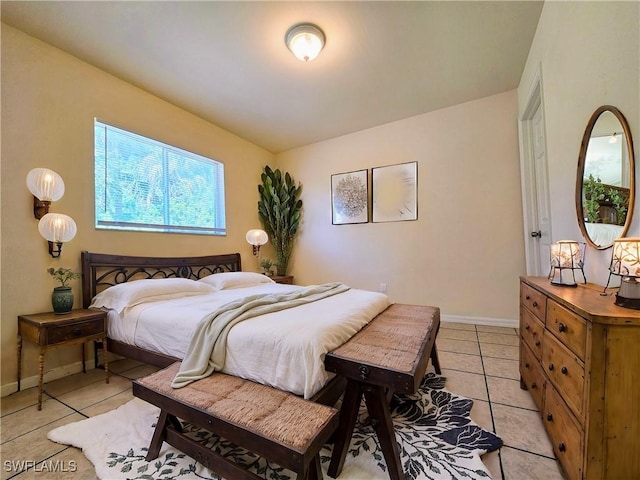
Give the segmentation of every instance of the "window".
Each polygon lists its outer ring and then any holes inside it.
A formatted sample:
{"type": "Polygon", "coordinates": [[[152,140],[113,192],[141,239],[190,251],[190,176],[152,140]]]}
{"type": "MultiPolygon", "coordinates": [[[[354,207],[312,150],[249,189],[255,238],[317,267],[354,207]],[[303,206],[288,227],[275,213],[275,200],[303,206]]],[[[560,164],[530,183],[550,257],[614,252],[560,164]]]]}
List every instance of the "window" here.
{"type": "Polygon", "coordinates": [[[95,189],[96,229],[106,229],[220,235],[226,235],[224,192],[224,167],[221,163],[100,122],[96,120],[94,125],[95,147],[95,189]]]}

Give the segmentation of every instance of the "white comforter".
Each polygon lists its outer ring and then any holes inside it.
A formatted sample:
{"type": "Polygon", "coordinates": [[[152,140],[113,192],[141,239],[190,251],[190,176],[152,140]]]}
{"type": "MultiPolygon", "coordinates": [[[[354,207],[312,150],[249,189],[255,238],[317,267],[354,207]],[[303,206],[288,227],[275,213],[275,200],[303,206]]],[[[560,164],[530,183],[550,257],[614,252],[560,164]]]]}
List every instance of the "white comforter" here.
{"type": "MultiPolygon", "coordinates": [[[[274,313],[267,314],[238,323],[229,333],[225,366],[223,372],[270,385],[309,398],[322,388],[332,376],[324,370],[324,355],[341,345],[390,304],[388,297],[380,293],[351,289],[346,292],[319,301],[274,313]]],[[[109,336],[114,339],[178,358],[183,358],[197,324],[215,309],[231,301],[260,293],[288,292],[302,287],[272,283],[256,286],[217,291],[211,294],[141,304],[127,309],[120,316],[114,311],[109,312],[109,336]]]]}

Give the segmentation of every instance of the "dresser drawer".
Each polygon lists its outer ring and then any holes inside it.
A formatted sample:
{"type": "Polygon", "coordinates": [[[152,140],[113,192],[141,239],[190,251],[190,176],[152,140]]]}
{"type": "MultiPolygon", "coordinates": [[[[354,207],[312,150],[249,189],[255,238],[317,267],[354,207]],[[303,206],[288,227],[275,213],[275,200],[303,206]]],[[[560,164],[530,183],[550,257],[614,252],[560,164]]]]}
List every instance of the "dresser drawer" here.
{"type": "Polygon", "coordinates": [[[555,454],[562,466],[569,480],[577,480],[582,478],[583,460],[582,430],[579,424],[566,406],[553,386],[548,383],[545,386],[545,403],[543,413],[543,422],[551,440],[555,454]]]}
{"type": "Polygon", "coordinates": [[[89,321],[84,321],[80,323],[57,326],[52,326],[47,328],[47,344],[52,345],[57,343],[64,342],[77,338],[83,338],[104,333],[105,329],[105,323],[104,318],[99,318],[89,321]]]}
{"type": "Polygon", "coordinates": [[[520,374],[523,382],[530,393],[539,411],[542,412],[544,387],[544,376],[538,360],[528,346],[521,340],[520,349],[520,374]]]}
{"type": "Polygon", "coordinates": [[[542,364],[545,372],[551,381],[574,412],[577,418],[582,419],[584,382],[584,374],[585,376],[584,364],[569,350],[555,338],[555,336],[547,331],[545,331],[543,341],[543,353],[542,364]]]}
{"type": "Polygon", "coordinates": [[[529,310],[521,306],[520,309],[520,333],[521,337],[531,349],[536,358],[540,361],[542,354],[542,343],[544,327],[529,310]]]}
{"type": "Polygon", "coordinates": [[[542,293],[523,283],[520,283],[520,303],[526,307],[530,311],[544,324],[545,318],[547,297],[542,293]]]}
{"type": "Polygon", "coordinates": [[[577,355],[580,359],[584,360],[585,355],[587,326],[586,320],[565,308],[553,300],[549,300],[547,304],[546,327],[565,345],[577,355]]]}

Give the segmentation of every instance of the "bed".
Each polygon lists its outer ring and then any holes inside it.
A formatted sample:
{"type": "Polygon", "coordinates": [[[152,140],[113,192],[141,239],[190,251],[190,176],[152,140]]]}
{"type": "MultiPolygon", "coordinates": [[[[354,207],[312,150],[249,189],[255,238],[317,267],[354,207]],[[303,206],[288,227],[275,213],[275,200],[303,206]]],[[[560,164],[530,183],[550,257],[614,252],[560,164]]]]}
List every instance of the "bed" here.
{"type": "MultiPolygon", "coordinates": [[[[304,287],[277,284],[264,275],[241,271],[240,254],[177,258],[136,257],[82,252],[83,307],[98,306],[107,309],[109,321],[108,350],[116,354],[161,367],[183,359],[193,333],[205,313],[224,305],[257,295],[269,294],[286,295],[304,287]],[[174,295],[140,303],[120,304],[120,298],[110,294],[122,289],[129,296],[132,286],[148,285],[152,278],[166,280],[150,283],[155,287],[176,282],[179,286],[174,295]],[[179,293],[184,283],[190,289],[205,284],[214,286],[210,293],[179,293]],[[104,303],[105,296],[117,298],[116,304],[104,303]]],[[[345,292],[308,304],[251,318],[235,325],[229,332],[224,372],[270,385],[322,403],[331,403],[343,384],[324,370],[324,354],[342,344],[390,304],[385,294],[354,289],[345,292]]]]}

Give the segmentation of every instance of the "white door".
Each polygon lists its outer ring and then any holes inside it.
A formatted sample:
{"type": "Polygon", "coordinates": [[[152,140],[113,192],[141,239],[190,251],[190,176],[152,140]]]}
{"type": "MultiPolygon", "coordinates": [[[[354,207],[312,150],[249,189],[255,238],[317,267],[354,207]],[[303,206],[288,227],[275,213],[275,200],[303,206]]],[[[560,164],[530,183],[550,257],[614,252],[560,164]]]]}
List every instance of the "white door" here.
{"type": "Polygon", "coordinates": [[[548,181],[544,114],[541,99],[540,77],[536,76],[527,108],[521,122],[521,151],[523,178],[522,177],[523,197],[527,274],[543,276],[548,275],[550,262],[551,222],[548,181]]]}

